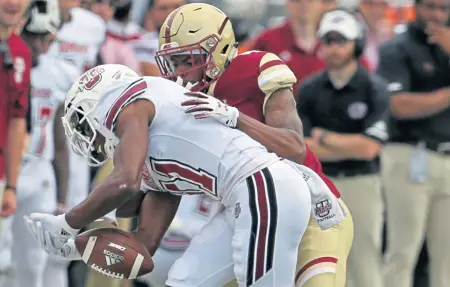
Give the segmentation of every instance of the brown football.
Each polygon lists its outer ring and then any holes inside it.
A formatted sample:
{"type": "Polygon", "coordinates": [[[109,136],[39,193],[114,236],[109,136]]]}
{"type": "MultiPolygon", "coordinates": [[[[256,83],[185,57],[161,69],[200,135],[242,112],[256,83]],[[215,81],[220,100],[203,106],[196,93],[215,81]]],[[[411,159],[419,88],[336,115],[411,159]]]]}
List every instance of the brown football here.
{"type": "Polygon", "coordinates": [[[106,276],[118,279],[133,279],[148,273],[152,271],[154,264],[150,255],[144,245],[132,237],[131,233],[115,228],[99,228],[90,230],[78,235],[75,240],[76,247],[82,256],[82,260],[92,269],[106,276]]]}

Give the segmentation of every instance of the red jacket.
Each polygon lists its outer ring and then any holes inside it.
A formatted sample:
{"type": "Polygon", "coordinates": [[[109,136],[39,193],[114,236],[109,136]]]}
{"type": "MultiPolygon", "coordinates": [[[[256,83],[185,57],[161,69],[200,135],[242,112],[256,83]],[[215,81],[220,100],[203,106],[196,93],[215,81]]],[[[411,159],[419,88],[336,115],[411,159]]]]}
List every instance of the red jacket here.
{"type": "Polygon", "coordinates": [[[0,178],[5,177],[5,151],[7,140],[7,136],[10,119],[17,117],[25,117],[28,109],[28,99],[30,87],[31,53],[25,42],[17,34],[12,34],[7,41],[8,51],[6,52],[0,51],[0,178]]]}

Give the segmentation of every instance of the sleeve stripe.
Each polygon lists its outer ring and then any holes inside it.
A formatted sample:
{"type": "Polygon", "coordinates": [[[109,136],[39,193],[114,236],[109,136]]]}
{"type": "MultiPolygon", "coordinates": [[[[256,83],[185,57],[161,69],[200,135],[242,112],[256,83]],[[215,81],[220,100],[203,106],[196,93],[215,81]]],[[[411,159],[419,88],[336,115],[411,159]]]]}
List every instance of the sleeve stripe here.
{"type": "Polygon", "coordinates": [[[293,75],[291,71],[288,69],[282,69],[280,70],[274,71],[263,76],[258,79],[258,83],[259,87],[260,87],[273,80],[274,78],[279,77],[286,75],[288,76],[293,75]]]}
{"type": "Polygon", "coordinates": [[[260,73],[267,69],[268,69],[274,66],[281,65],[285,65],[285,64],[282,60],[278,59],[276,60],[272,60],[264,64],[260,67],[260,73]]]}
{"type": "Polygon", "coordinates": [[[118,98],[113,104],[110,109],[106,117],[105,125],[109,130],[113,130],[112,129],[113,124],[123,105],[131,100],[135,97],[141,94],[145,91],[147,87],[147,83],[141,79],[131,84],[118,98]]]}

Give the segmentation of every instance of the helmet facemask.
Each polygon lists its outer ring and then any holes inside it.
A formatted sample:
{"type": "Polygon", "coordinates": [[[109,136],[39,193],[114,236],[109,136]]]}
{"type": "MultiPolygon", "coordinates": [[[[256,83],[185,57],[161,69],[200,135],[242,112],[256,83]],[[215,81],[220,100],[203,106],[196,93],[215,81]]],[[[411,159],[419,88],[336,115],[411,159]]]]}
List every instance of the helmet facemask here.
{"type": "Polygon", "coordinates": [[[194,85],[189,90],[207,92],[207,88],[213,84],[221,76],[225,69],[237,53],[237,42],[234,41],[231,24],[228,17],[224,17],[218,29],[200,40],[195,41],[197,31],[203,29],[184,31],[192,34],[186,38],[174,36],[172,39],[170,30],[166,30],[160,37],[160,42],[167,42],[161,45],[161,49],[157,51],[155,56],[157,64],[163,77],[179,82],[179,78],[183,79],[183,86],[187,87],[187,82],[194,85]],[[182,64],[193,65],[189,69],[185,68],[178,72],[176,64],[181,59],[182,64]],[[188,78],[196,76],[195,82],[188,78]],[[175,61],[176,57],[179,60],[175,61]]]}
{"type": "Polygon", "coordinates": [[[179,47],[176,43],[170,43],[162,45],[161,50],[157,51],[155,59],[163,77],[175,81],[179,78],[184,79],[184,87],[189,82],[193,85],[191,89],[192,90],[198,91],[206,89],[213,81],[217,80],[221,73],[220,68],[215,65],[213,57],[213,54],[220,40],[219,36],[215,35],[211,35],[206,38],[196,43],[179,47]],[[176,71],[177,64],[182,62],[185,63],[189,63],[192,67],[179,72],[176,71]],[[189,79],[189,75],[193,75],[198,73],[197,79],[191,80],[189,79]],[[209,48],[209,51],[204,49],[205,46],[209,48]]]}
{"type": "Polygon", "coordinates": [[[81,99],[77,105],[68,105],[65,116],[62,119],[65,132],[70,141],[71,146],[75,153],[88,159],[88,164],[91,166],[100,166],[113,157],[113,154],[118,141],[117,137],[111,132],[102,126],[100,124],[96,119],[93,120],[90,114],[93,110],[90,112],[86,112],[83,106],[92,106],[92,103],[86,103],[91,99],[81,99]]]}

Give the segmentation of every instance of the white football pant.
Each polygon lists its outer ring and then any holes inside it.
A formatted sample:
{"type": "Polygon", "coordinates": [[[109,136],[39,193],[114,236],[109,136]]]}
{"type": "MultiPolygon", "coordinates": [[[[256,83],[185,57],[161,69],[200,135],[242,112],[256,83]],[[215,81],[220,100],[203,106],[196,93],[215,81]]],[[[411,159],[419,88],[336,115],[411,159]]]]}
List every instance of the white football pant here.
{"type": "Polygon", "coordinates": [[[214,217],[192,240],[184,255],[174,263],[170,271],[166,285],[174,287],[213,287],[222,286],[236,277],[239,286],[270,287],[292,287],[294,283],[298,247],[310,217],[311,205],[310,191],[301,173],[283,162],[279,161],[249,177],[238,185],[224,204],[226,209],[214,217]]]}

